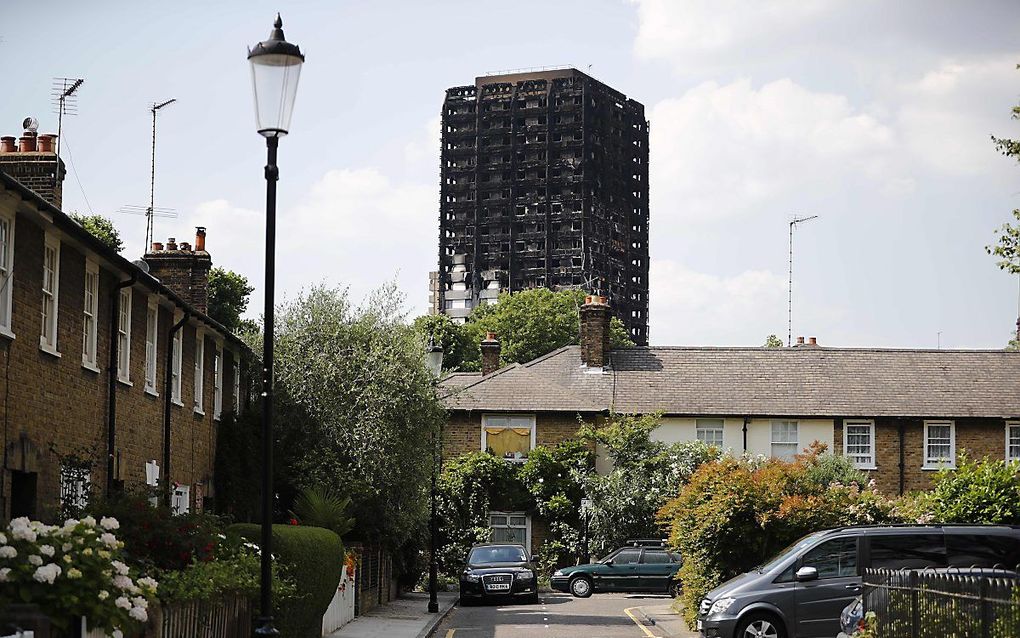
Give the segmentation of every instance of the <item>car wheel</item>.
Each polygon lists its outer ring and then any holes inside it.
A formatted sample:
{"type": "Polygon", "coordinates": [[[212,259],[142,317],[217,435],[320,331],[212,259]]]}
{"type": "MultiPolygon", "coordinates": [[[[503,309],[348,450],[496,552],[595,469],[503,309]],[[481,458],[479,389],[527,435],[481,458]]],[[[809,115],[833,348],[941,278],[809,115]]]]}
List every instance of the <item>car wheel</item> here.
{"type": "Polygon", "coordinates": [[[681,595],[682,589],[681,582],[674,580],[669,583],[668,589],[668,593],[671,597],[675,598],[681,595]]]}
{"type": "Polygon", "coordinates": [[[588,577],[580,576],[582,577],[577,577],[570,581],[569,585],[569,589],[572,595],[579,598],[585,598],[590,597],[593,591],[593,586],[591,581],[588,577]]]}
{"type": "Polygon", "coordinates": [[[774,615],[768,614],[749,614],[738,623],[734,638],[787,638],[786,631],[781,622],[774,615]]]}

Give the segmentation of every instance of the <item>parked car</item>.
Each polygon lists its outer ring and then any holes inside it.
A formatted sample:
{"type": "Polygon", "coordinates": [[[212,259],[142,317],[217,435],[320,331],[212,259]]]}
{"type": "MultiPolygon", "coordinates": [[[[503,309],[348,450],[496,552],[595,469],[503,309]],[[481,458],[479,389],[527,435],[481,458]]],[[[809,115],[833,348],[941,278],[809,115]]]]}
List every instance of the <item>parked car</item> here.
{"type": "Polygon", "coordinates": [[[648,592],[677,594],[678,583],[674,578],[680,566],[679,555],[667,550],[662,540],[628,540],[627,545],[616,550],[598,562],[559,569],[551,577],[551,588],[564,592],[569,592],[576,597],[585,598],[596,592],[648,592]]]}
{"type": "MultiPolygon", "coordinates": [[[[840,615],[840,625],[841,631],[835,638],[850,638],[859,627],[865,613],[863,596],[859,596],[844,608],[840,615]]],[[[965,568],[950,567],[931,570],[937,572],[941,572],[964,576],[981,576],[1017,578],[1018,574],[1015,569],[985,568],[965,568]]]]}
{"type": "Polygon", "coordinates": [[[464,570],[460,577],[460,601],[463,606],[486,600],[522,600],[529,603],[538,603],[537,572],[532,558],[524,545],[491,543],[473,546],[469,552],[464,570]]]}
{"type": "Polygon", "coordinates": [[[1011,566],[1020,564],[1020,527],[1010,526],[901,526],[846,527],[812,533],[800,539],[762,566],[732,579],[709,593],[700,603],[697,629],[707,638],[833,638],[840,630],[840,612],[862,591],[862,576],[865,568],[908,569],[1011,566]]]}

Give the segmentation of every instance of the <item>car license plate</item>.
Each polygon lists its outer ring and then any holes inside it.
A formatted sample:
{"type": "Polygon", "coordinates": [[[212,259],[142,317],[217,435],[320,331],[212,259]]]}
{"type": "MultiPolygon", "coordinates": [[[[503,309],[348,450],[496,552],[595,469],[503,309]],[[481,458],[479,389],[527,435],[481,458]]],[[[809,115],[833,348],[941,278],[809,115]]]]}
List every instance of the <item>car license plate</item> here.
{"type": "Polygon", "coordinates": [[[703,627],[703,622],[700,620],[698,620],[696,624],[696,630],[698,631],[702,631],[703,627]]]}
{"type": "Polygon", "coordinates": [[[509,591],[511,586],[507,583],[495,583],[486,585],[486,589],[489,591],[509,591]]]}

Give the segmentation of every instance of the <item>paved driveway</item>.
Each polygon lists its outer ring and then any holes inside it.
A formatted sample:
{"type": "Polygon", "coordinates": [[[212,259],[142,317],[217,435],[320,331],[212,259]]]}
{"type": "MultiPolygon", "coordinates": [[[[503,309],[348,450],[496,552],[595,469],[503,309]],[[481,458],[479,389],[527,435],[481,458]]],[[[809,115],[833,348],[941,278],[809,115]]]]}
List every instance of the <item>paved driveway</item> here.
{"type": "Polygon", "coordinates": [[[680,618],[668,610],[673,599],[665,596],[614,594],[596,594],[586,599],[573,598],[567,594],[542,594],[540,604],[497,605],[493,604],[475,607],[455,607],[435,632],[435,638],[691,638],[699,635],[688,631],[680,618]]]}

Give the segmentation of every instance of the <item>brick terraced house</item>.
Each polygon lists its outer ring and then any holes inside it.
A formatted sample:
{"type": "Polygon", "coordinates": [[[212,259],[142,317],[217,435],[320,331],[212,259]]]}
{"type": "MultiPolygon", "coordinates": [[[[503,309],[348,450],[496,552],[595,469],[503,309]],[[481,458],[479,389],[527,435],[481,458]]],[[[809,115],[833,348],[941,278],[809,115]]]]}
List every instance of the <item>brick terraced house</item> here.
{"type": "MultiPolygon", "coordinates": [[[[566,346],[530,362],[497,369],[483,357],[483,374],[456,373],[444,379],[445,403],[450,415],[444,433],[444,459],[470,451],[487,450],[513,460],[523,460],[534,446],[554,444],[576,433],[579,417],[593,423],[611,412],[664,415],[653,437],[666,442],[700,440],[734,452],[789,458],[818,440],[868,472],[887,495],[928,488],[933,471],[954,464],[957,454],[965,450],[970,456],[1020,460],[1020,353],[997,350],[923,350],[820,347],[814,339],[790,348],[686,347],[639,347],[610,350],[608,344],[609,306],[597,296],[581,307],[581,346],[566,346]]],[[[526,538],[537,550],[543,526],[523,512],[493,512],[494,538],[526,538]]],[[[494,351],[495,335],[489,335],[486,348],[494,351]]]]}
{"type": "Polygon", "coordinates": [[[28,132],[16,150],[10,137],[0,146],[0,366],[3,466],[0,476],[0,521],[20,516],[54,519],[64,506],[81,506],[91,496],[127,487],[158,484],[178,511],[208,508],[213,489],[216,424],[224,415],[241,410],[247,383],[242,379],[244,343],[207,315],[209,255],[205,250],[205,229],[198,229],[195,248],[186,243],[155,244],[143,262],[130,262],[91,235],[59,209],[63,165],[49,144],[37,146],[28,132]]]}

